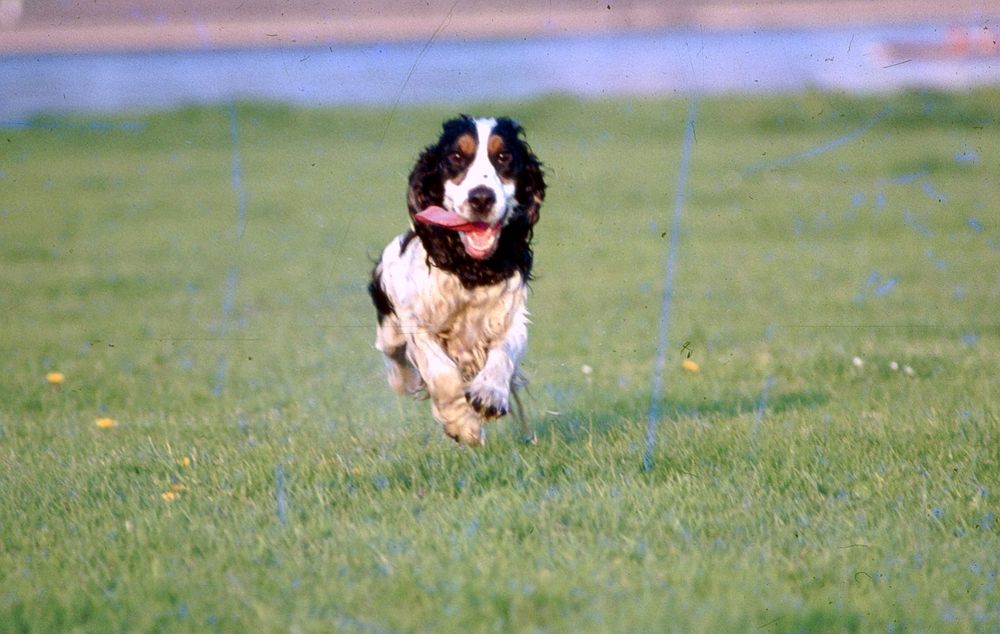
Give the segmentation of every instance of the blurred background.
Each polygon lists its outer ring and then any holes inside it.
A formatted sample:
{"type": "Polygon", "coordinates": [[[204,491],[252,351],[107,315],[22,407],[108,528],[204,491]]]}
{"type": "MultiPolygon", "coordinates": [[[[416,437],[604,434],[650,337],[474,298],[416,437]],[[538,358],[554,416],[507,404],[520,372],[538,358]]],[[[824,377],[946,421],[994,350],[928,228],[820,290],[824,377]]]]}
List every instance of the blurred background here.
{"type": "Polygon", "coordinates": [[[502,3],[481,0],[359,3],[342,0],[234,0],[157,2],[153,0],[0,0],[0,117],[15,118],[46,112],[111,112],[170,108],[182,104],[208,104],[240,99],[281,102],[307,106],[441,104],[524,99],[552,93],[580,96],[665,95],[676,93],[790,91],[814,88],[839,91],[874,92],[919,87],[954,89],[1000,82],[1000,48],[997,44],[999,5],[973,0],[885,0],[745,0],[730,2],[679,0],[668,3],[644,0],[586,2],[510,0],[502,3]]]}

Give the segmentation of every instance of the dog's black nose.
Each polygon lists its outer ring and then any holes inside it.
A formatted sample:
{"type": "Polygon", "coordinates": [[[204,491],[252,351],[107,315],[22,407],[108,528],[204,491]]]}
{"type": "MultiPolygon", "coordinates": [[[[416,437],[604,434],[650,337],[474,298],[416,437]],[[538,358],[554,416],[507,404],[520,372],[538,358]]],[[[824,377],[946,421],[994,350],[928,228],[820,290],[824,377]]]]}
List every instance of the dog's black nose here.
{"type": "Polygon", "coordinates": [[[496,201],[496,197],[494,191],[488,187],[484,186],[478,186],[471,190],[468,195],[468,201],[472,211],[481,214],[488,214],[492,209],[496,201]]]}

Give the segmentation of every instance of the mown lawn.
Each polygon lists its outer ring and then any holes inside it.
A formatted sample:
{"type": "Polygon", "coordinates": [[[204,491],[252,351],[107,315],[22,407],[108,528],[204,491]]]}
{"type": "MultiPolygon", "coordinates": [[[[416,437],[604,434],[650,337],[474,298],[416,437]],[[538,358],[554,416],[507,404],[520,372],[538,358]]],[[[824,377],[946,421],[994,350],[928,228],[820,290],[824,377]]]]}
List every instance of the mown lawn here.
{"type": "Polygon", "coordinates": [[[688,104],[685,100],[627,99],[589,102],[552,98],[500,108],[520,120],[548,169],[549,195],[538,227],[526,404],[540,443],[523,447],[510,420],[495,426],[484,449],[461,449],[443,437],[424,402],[399,401],[385,386],[365,287],[372,260],[391,237],[405,229],[405,179],[412,162],[453,110],[317,111],[246,104],[119,118],[44,118],[0,127],[0,631],[395,631],[971,632],[1000,630],[1000,389],[1000,133],[997,91],[856,98],[829,94],[699,99],[680,225],[662,396],[650,470],[643,469],[666,264],[688,104]]]}

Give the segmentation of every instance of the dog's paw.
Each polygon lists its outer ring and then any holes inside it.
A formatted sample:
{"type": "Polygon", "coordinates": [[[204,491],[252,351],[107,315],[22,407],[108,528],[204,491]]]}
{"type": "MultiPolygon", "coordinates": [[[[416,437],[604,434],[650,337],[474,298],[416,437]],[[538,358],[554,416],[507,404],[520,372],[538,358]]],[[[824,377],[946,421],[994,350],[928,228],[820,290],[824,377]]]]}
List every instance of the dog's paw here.
{"type": "Polygon", "coordinates": [[[387,358],[386,368],[388,382],[392,390],[401,395],[410,395],[418,399],[423,399],[427,398],[426,392],[427,392],[425,383],[417,370],[406,362],[401,363],[387,358]]]}
{"type": "Polygon", "coordinates": [[[499,388],[483,381],[473,380],[465,392],[466,399],[472,408],[484,418],[497,418],[506,415],[509,410],[509,392],[507,388],[499,388]]]}
{"type": "Polygon", "coordinates": [[[444,425],[445,434],[456,442],[461,445],[474,446],[481,446],[485,444],[485,431],[478,422],[474,424],[459,425],[451,424],[444,425]]]}

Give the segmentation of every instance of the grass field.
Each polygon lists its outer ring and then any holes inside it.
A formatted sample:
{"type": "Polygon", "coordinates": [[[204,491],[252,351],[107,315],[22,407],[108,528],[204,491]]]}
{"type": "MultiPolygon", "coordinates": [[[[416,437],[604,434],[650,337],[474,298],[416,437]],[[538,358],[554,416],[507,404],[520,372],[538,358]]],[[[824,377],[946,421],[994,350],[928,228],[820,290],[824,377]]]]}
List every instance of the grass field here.
{"type": "Polygon", "coordinates": [[[445,439],[424,402],[399,401],[385,386],[365,284],[372,259],[406,224],[403,205],[408,168],[452,110],[310,111],[247,104],[108,119],[40,119],[0,131],[0,631],[396,631],[1000,632],[1000,210],[1000,91],[859,98],[813,93],[784,97],[702,98],[697,105],[689,175],[681,215],[663,390],[650,470],[642,468],[687,101],[638,99],[590,102],[553,98],[503,108],[526,125],[531,143],[548,168],[549,194],[537,231],[526,405],[540,443],[523,447],[510,420],[491,427],[486,448],[465,450],[445,439]],[[701,371],[681,368],[689,355],[701,371]]]}

